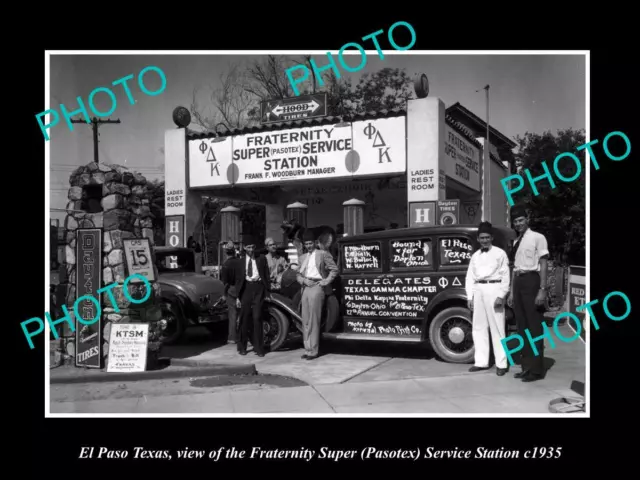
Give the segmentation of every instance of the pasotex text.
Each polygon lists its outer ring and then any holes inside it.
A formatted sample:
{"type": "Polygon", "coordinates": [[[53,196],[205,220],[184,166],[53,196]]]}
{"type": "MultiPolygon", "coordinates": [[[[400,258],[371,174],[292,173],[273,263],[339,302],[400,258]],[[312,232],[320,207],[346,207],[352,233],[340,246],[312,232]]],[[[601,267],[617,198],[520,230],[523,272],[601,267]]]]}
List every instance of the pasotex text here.
{"type": "MultiPolygon", "coordinates": [[[[117,102],[115,94],[107,87],[96,87],[89,95],[88,99],[89,107],[94,114],[98,117],[106,117],[112,115],[115,111],[117,107],[117,102]],[[111,108],[105,112],[101,112],[97,110],[94,104],[94,97],[102,92],[110,97],[112,103],[111,108]]],[[[149,96],[156,96],[162,93],[166,88],[166,77],[163,71],[159,68],[155,66],[149,66],[140,71],[138,78],[138,84],[142,92],[149,96]],[[145,87],[143,80],[143,76],[150,71],[154,71],[159,75],[162,81],[162,85],[159,90],[152,92],[145,87]]],[[[59,123],[60,117],[56,110],[47,110],[35,115],[46,141],[50,140],[47,130],[59,123]],[[42,118],[49,113],[51,114],[51,123],[44,124],[42,118]]],[[[83,115],[87,123],[91,123],[90,117],[80,95],[76,99],[79,105],[78,109],[68,113],[66,106],[61,103],[60,110],[70,130],[74,129],[71,119],[73,115],[79,114],[83,115]]],[[[130,74],[111,83],[114,86],[121,84],[131,105],[135,104],[136,100],[133,98],[130,90],[127,84],[127,80],[133,79],[134,75],[130,74]]]]}
{"type": "MultiPolygon", "coordinates": [[[[555,317],[553,324],[553,329],[557,338],[566,343],[570,343],[576,340],[580,336],[582,329],[582,325],[580,320],[576,315],[571,312],[562,312],[555,317]],[[558,330],[558,322],[565,317],[571,318],[576,325],[575,334],[571,337],[564,337],[558,330]]],[[[627,295],[619,291],[613,291],[606,296],[602,303],[603,310],[609,319],[616,321],[620,321],[626,319],[631,312],[631,303],[627,295]],[[626,306],[626,310],[622,315],[614,316],[610,311],[608,305],[609,300],[615,296],[622,297],[626,306]]],[[[511,366],[513,366],[514,362],[511,354],[520,351],[524,346],[524,340],[520,334],[514,334],[501,340],[502,345],[511,366]],[[519,340],[519,345],[512,349],[506,347],[509,340],[514,338],[519,340]]],[[[525,332],[534,355],[538,356],[539,352],[535,344],[537,341],[547,339],[552,349],[556,348],[555,343],[546,323],[542,323],[543,334],[533,339],[530,332],[527,328],[525,332]]],[[[586,310],[596,330],[599,330],[600,326],[591,307],[599,302],[597,299],[575,308],[579,312],[586,310]]]]}
{"type": "MultiPolygon", "coordinates": [[[[139,274],[131,274],[124,282],[122,286],[123,292],[128,301],[134,304],[141,304],[148,300],[152,291],[152,287],[149,281],[143,276],[139,274]],[[146,290],[146,295],[141,299],[135,299],[130,296],[127,287],[132,278],[138,278],[145,284],[146,290]]],[[[78,298],[73,305],[73,311],[78,321],[85,325],[91,325],[95,323],[100,319],[101,311],[101,304],[100,299],[90,295],[85,295],[78,298]],[[97,313],[94,318],[89,320],[83,319],[78,310],[78,308],[82,301],[93,302],[97,308],[97,313]]],[[[22,329],[26,337],[31,349],[33,349],[34,345],[31,338],[43,332],[44,330],[44,321],[36,316],[21,323],[22,329]],[[30,323],[39,323],[38,331],[28,332],[26,325],[30,323]]],[[[71,318],[66,305],[62,305],[62,309],[65,315],[62,318],[52,321],[49,312],[45,312],[45,316],[55,338],[59,338],[54,325],[67,321],[73,333],[75,330],[75,325],[71,318]]],[[[119,285],[117,281],[107,286],[97,290],[96,293],[106,292],[116,314],[120,311],[111,289],[119,285]]]]}
{"type": "MultiPolygon", "coordinates": [[[[558,179],[563,182],[570,183],[576,180],[582,174],[582,167],[580,159],[574,154],[569,152],[565,152],[557,155],[553,162],[553,169],[558,179]],[[563,176],[558,169],[558,164],[562,158],[569,157],[576,166],[576,171],[573,176],[569,177],[563,176]]],[[[619,131],[615,131],[608,134],[604,139],[602,143],[602,147],[607,157],[614,161],[621,161],[628,157],[631,152],[631,143],[627,135],[619,131]],[[614,136],[618,136],[623,138],[626,145],[626,150],[622,155],[616,155],[612,154],[608,145],[609,140],[614,136]]],[[[509,205],[513,206],[514,202],[512,194],[521,190],[524,186],[524,178],[519,174],[515,174],[501,179],[501,183],[508,200],[509,205]],[[513,188],[509,188],[509,182],[513,179],[517,180],[518,184],[513,188]]],[[[553,190],[556,186],[546,161],[542,161],[541,165],[545,173],[533,179],[529,169],[525,169],[524,172],[535,196],[539,196],[539,192],[536,186],[536,182],[540,182],[546,178],[553,190]]],[[[577,151],[586,150],[589,152],[589,156],[596,170],[601,168],[591,147],[599,143],[597,139],[577,147],[577,151]]]]}
{"type": "MultiPolygon", "coordinates": [[[[365,50],[361,45],[355,42],[350,42],[343,45],[340,49],[338,55],[338,59],[344,70],[348,72],[357,72],[364,68],[367,62],[365,50]],[[359,50],[361,55],[361,59],[359,65],[354,67],[350,66],[344,61],[343,54],[347,48],[355,48],[359,50]]],[[[400,21],[393,24],[390,28],[387,34],[389,42],[394,49],[400,51],[408,50],[412,48],[416,41],[416,33],[413,27],[409,23],[400,21]],[[411,37],[411,42],[406,46],[401,47],[394,41],[393,34],[394,30],[401,25],[410,31],[411,37]]],[[[303,82],[309,78],[309,70],[307,66],[301,65],[297,65],[287,69],[286,73],[290,83],[296,96],[301,95],[296,85],[303,82]],[[299,69],[303,71],[303,75],[294,80],[291,72],[299,69]]],[[[336,77],[341,79],[341,74],[335,61],[330,52],[326,52],[329,59],[329,64],[322,67],[318,67],[313,59],[310,60],[311,67],[320,87],[324,86],[324,82],[322,78],[322,72],[332,68],[336,77]]],[[[367,40],[371,39],[381,59],[385,57],[376,37],[385,31],[381,29],[362,38],[362,40],[367,40]]]]}

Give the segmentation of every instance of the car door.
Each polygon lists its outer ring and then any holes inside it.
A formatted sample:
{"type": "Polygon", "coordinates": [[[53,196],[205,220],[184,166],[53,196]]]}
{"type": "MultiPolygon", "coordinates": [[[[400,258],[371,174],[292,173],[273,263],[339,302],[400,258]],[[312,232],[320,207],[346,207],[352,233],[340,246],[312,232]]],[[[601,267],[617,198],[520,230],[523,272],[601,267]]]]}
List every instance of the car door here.
{"type": "Polygon", "coordinates": [[[342,251],[343,301],[344,308],[343,313],[345,333],[360,333],[390,337],[394,339],[418,339],[421,335],[421,324],[430,293],[435,293],[436,289],[431,283],[430,273],[434,271],[432,240],[430,236],[407,237],[399,236],[344,246],[342,251]]]}

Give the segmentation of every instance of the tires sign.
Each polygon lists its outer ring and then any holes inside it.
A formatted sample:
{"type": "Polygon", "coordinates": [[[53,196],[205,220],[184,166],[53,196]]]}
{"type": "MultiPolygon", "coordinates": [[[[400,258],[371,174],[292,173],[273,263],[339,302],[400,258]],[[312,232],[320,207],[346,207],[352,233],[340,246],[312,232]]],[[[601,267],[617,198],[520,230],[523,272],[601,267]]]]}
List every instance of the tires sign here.
{"type": "Polygon", "coordinates": [[[76,359],[76,367],[101,368],[101,360],[102,323],[100,309],[96,303],[86,297],[91,297],[99,301],[100,297],[96,292],[102,288],[102,229],[78,229],[76,241],[76,300],[85,297],[74,310],[75,315],[79,315],[85,323],[79,322],[76,317],[76,359]],[[95,322],[91,323],[97,315],[98,317],[95,322]]]}

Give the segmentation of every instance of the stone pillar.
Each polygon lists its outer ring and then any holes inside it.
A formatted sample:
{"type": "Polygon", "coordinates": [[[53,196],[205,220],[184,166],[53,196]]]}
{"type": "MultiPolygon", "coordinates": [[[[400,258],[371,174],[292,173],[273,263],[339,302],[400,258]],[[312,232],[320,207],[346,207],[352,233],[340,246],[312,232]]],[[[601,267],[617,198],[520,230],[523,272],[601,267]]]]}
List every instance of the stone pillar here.
{"type": "Polygon", "coordinates": [[[239,242],[240,238],[240,209],[233,206],[229,206],[220,210],[221,218],[221,241],[225,243],[230,240],[234,242],[239,242]]]}
{"type": "Polygon", "coordinates": [[[343,204],[344,210],[344,231],[347,236],[355,236],[364,233],[364,210],[365,202],[354,198],[344,202],[343,204]]]}
{"type": "Polygon", "coordinates": [[[295,202],[287,206],[287,220],[295,220],[299,224],[306,228],[307,224],[307,212],[308,206],[300,202],[295,202]]]}
{"type": "MultiPolygon", "coordinates": [[[[65,275],[60,284],[65,284],[66,296],[65,303],[73,318],[73,306],[76,300],[76,267],[81,259],[76,258],[77,228],[97,228],[102,230],[102,284],[93,288],[94,292],[103,287],[116,283],[121,286],[110,289],[118,308],[117,312],[107,292],[103,292],[100,299],[101,307],[102,337],[101,354],[103,358],[102,365],[106,366],[111,322],[153,322],[161,319],[157,307],[160,292],[157,281],[152,283],[153,292],[144,304],[131,304],[122,291],[122,285],[128,276],[123,241],[129,238],[148,238],[151,246],[151,253],[153,258],[154,234],[153,216],[150,206],[154,196],[155,187],[149,184],[141,174],[129,171],[122,166],[91,163],[75,170],[70,178],[69,200],[65,222],[66,233],[65,264],[61,270],[65,275]],[[82,200],[88,194],[82,190],[87,185],[102,186],[95,198],[82,200]],[[91,209],[94,213],[87,213],[85,209],[91,209]]],[[[78,329],[82,330],[83,324],[72,318],[76,326],[74,331],[67,327],[63,333],[65,361],[74,365],[76,354],[76,334],[78,329]]],[[[150,329],[148,363],[151,369],[160,347],[155,327],[150,329]]],[[[127,287],[132,298],[141,298],[145,296],[144,286],[141,293],[135,284],[130,283],[127,287]]]]}

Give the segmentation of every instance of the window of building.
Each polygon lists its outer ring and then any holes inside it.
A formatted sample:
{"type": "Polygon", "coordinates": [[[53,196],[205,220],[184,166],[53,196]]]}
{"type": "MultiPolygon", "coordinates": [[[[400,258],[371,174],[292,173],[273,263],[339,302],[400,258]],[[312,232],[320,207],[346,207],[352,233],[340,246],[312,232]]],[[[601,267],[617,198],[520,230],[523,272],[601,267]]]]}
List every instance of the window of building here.
{"type": "Polygon", "coordinates": [[[397,269],[433,269],[432,238],[398,239],[390,240],[389,246],[390,258],[390,265],[392,270],[397,269]]]}

